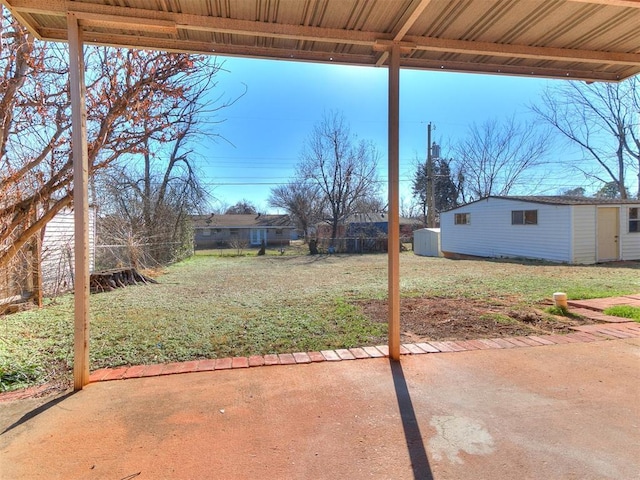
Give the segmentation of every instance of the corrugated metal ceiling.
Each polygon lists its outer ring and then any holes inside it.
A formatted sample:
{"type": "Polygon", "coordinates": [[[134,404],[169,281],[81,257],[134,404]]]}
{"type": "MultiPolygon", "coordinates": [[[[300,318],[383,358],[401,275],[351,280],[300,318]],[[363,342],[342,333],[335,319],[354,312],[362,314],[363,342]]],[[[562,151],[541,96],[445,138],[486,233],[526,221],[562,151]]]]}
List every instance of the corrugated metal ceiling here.
{"type": "Polygon", "coordinates": [[[402,48],[401,67],[410,68],[569,78],[574,79],[618,81],[640,72],[640,0],[74,0],[0,0],[41,39],[66,41],[66,13],[71,12],[77,15],[88,43],[202,53],[363,65],[386,65],[390,42],[398,42],[402,48]]]}

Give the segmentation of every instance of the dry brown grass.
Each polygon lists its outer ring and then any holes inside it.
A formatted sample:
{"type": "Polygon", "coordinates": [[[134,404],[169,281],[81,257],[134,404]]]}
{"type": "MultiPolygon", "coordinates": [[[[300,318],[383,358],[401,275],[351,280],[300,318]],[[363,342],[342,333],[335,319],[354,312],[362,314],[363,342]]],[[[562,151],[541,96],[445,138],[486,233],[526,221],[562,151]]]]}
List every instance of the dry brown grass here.
{"type": "MultiPolygon", "coordinates": [[[[91,299],[91,368],[120,365],[179,361],[197,358],[304,351],[375,344],[386,341],[386,324],[370,320],[362,307],[363,303],[385,299],[387,294],[387,255],[272,255],[228,257],[200,255],[168,268],[158,279],[159,284],[132,287],[95,295],[91,299]]],[[[401,254],[401,293],[404,298],[444,298],[456,301],[475,300],[490,304],[509,304],[514,310],[535,304],[561,290],[567,292],[570,298],[592,298],[640,292],[640,262],[582,267],[529,262],[474,260],[454,260],[420,257],[406,251],[401,254]]],[[[61,361],[71,366],[73,339],[73,298],[68,296],[41,310],[20,313],[2,318],[0,337],[0,375],[5,389],[42,382],[61,361]]]]}

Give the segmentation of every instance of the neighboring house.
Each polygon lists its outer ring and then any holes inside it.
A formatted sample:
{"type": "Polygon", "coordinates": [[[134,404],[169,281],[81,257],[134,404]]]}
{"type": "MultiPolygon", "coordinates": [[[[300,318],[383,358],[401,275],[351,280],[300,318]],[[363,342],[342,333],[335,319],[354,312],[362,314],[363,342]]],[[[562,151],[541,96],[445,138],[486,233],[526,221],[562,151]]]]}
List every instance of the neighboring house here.
{"type": "MultiPolygon", "coordinates": [[[[359,213],[348,215],[339,221],[336,238],[381,237],[385,237],[388,233],[388,215],[383,213],[359,213]]],[[[421,223],[419,220],[400,217],[400,233],[401,237],[411,237],[415,229],[420,227],[421,223]]],[[[332,227],[330,223],[326,221],[316,225],[315,236],[322,238],[330,238],[332,233],[332,227]]]]}
{"type": "Polygon", "coordinates": [[[212,215],[201,215],[192,217],[194,229],[195,249],[220,248],[218,247],[260,246],[263,242],[268,246],[275,246],[279,247],[289,245],[291,238],[295,237],[296,228],[287,215],[235,214],[212,215]]]}
{"type": "MultiPolygon", "coordinates": [[[[350,253],[357,252],[374,252],[387,250],[388,220],[388,215],[383,213],[358,213],[346,216],[339,222],[336,237],[340,241],[335,244],[336,250],[350,253]]],[[[400,217],[400,236],[407,242],[413,235],[413,231],[422,224],[419,220],[400,217]]],[[[332,225],[326,221],[315,225],[315,235],[320,241],[330,239],[332,234],[332,225]]]]}
{"type": "Polygon", "coordinates": [[[445,256],[467,255],[484,257],[529,258],[576,264],[591,264],[599,262],[640,259],[640,200],[625,200],[579,197],[545,196],[497,197],[491,196],[441,213],[441,248],[445,256]]]}

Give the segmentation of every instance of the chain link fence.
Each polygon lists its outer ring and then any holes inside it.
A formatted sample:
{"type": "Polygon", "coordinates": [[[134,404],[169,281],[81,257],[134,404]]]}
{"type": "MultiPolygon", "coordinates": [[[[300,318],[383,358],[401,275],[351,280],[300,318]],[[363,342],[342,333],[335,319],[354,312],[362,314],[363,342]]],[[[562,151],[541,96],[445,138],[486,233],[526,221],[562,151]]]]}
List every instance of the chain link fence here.
{"type": "Polygon", "coordinates": [[[96,271],[125,267],[130,267],[143,269],[148,268],[154,268],[176,262],[193,255],[193,246],[187,246],[180,242],[167,242],[165,243],[146,243],[112,244],[96,245],[96,255],[95,259],[96,271]]]}
{"type": "MultiPolygon", "coordinates": [[[[382,236],[365,237],[365,236],[350,238],[337,238],[332,241],[330,238],[319,238],[315,239],[317,247],[319,253],[382,253],[388,251],[388,237],[386,235],[382,236]]],[[[403,235],[400,239],[402,246],[412,242],[412,237],[403,235]]]]}

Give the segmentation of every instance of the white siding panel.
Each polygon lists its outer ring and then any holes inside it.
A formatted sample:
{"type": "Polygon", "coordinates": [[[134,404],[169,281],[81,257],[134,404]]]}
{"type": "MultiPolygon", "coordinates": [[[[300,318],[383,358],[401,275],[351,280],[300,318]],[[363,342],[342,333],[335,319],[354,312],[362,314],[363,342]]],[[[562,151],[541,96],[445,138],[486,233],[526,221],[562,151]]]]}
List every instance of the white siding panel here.
{"type": "MultiPolygon", "coordinates": [[[[41,255],[43,294],[51,295],[71,290],[73,286],[74,248],[74,214],[72,210],[66,209],[57,214],[45,227],[42,243],[42,257],[41,255]]],[[[94,270],[94,249],[95,216],[93,208],[89,216],[90,271],[94,270]]]]}
{"type": "Polygon", "coordinates": [[[573,243],[573,263],[582,264],[592,264],[596,262],[596,252],[597,232],[596,228],[597,218],[597,208],[593,205],[577,205],[573,207],[574,217],[573,222],[574,226],[573,243]]]}
{"type": "Polygon", "coordinates": [[[623,205],[620,214],[620,224],[621,260],[640,260],[640,232],[629,232],[629,208],[640,208],[640,203],[636,205],[623,205]]]}
{"type": "Polygon", "coordinates": [[[560,262],[571,262],[571,210],[569,206],[558,206],[503,199],[490,198],[441,214],[441,250],[447,252],[488,257],[510,257],[544,259],[560,262]],[[511,225],[511,210],[538,210],[538,225],[511,225]],[[470,225],[454,225],[454,213],[471,213],[470,225]]]}

